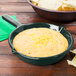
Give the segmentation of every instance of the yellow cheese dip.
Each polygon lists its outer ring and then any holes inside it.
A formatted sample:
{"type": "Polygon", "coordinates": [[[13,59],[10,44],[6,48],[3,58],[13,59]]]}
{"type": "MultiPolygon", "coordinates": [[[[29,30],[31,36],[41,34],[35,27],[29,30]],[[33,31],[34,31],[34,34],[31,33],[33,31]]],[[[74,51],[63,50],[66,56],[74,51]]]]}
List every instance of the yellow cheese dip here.
{"type": "Polygon", "coordinates": [[[18,52],[28,56],[35,57],[44,57],[53,56],[59,54],[63,52],[67,49],[68,45],[68,42],[66,38],[60,33],[56,31],[46,28],[30,28],[32,29],[28,29],[23,31],[16,35],[14,39],[13,38],[13,43],[14,47],[18,52]]]}

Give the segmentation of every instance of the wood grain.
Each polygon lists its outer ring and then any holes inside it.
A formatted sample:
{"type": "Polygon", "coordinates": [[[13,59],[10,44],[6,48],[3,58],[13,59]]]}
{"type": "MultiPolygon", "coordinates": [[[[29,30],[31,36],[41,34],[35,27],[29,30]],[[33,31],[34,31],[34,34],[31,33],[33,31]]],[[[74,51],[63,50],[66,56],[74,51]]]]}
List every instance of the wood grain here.
{"type": "MultiPolygon", "coordinates": [[[[8,43],[8,40],[3,40],[5,41],[0,42],[0,76],[76,76],[76,68],[72,66],[70,66],[68,65],[66,60],[69,59],[71,60],[72,59],[69,53],[59,62],[53,65],[43,66],[38,66],[27,63],[18,58],[16,55],[12,54],[11,49],[8,43]]],[[[45,22],[58,25],[63,26],[71,33],[74,39],[74,44],[72,49],[75,49],[76,47],[76,21],[70,22],[56,22],[45,19],[37,15],[33,9],[27,2],[26,0],[0,0],[0,16],[4,14],[15,15],[16,15],[17,18],[19,22],[24,24],[36,22],[45,22]]]]}
{"type": "Polygon", "coordinates": [[[66,29],[71,32],[71,33],[76,34],[76,25],[71,25],[69,26],[70,25],[66,26],[66,29]]]}
{"type": "Polygon", "coordinates": [[[34,12],[33,8],[30,6],[20,6],[8,5],[0,5],[0,12],[18,12],[16,13],[21,12],[34,12]],[[26,10],[27,9],[29,10],[26,10]]]}
{"type": "Polygon", "coordinates": [[[6,3],[11,2],[9,3],[13,2],[17,2],[18,4],[18,2],[22,3],[23,2],[28,2],[25,0],[1,0],[0,3],[6,3]]]}

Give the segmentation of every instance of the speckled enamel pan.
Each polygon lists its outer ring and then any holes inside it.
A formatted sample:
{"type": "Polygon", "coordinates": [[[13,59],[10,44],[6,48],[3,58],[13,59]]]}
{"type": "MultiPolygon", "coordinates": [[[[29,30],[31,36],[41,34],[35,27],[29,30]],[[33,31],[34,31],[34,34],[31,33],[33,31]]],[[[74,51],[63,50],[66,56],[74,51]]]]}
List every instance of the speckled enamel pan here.
{"type": "Polygon", "coordinates": [[[3,19],[4,19],[8,22],[12,24],[17,27],[10,35],[8,41],[10,46],[12,50],[12,53],[16,54],[19,58],[29,63],[37,65],[44,65],[53,64],[59,61],[65,56],[67,52],[69,52],[73,45],[73,38],[71,34],[63,27],[51,24],[47,23],[35,23],[25,24],[21,24],[13,19],[7,15],[5,15],[1,17],[3,17],[3,19]],[[67,50],[64,51],[64,52],[54,56],[44,57],[32,57],[24,55],[16,51],[14,47],[13,46],[13,40],[16,35],[22,31],[27,29],[36,28],[41,28],[39,27],[46,28],[47,28],[55,30],[59,32],[65,36],[65,37],[68,41],[69,45],[67,49],[67,50]]]}

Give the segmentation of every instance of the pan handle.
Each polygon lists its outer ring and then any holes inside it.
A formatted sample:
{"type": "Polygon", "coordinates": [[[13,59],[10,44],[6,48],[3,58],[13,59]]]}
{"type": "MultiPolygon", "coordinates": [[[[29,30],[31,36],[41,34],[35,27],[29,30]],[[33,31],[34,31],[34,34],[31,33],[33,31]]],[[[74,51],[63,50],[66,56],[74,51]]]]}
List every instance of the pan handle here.
{"type": "Polygon", "coordinates": [[[22,25],[22,24],[18,22],[12,18],[8,15],[3,15],[2,18],[9,23],[16,27],[18,27],[22,25]]]}

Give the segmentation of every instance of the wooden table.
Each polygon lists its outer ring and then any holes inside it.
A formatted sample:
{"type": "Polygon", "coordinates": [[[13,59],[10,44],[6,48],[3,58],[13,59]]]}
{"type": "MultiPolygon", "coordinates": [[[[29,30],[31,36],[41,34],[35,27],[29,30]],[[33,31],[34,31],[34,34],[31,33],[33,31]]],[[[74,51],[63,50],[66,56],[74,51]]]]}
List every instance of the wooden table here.
{"type": "MultiPolygon", "coordinates": [[[[27,63],[19,59],[16,55],[12,54],[11,49],[9,46],[8,41],[9,40],[5,40],[5,41],[0,42],[0,76],[76,76],[76,68],[72,66],[70,66],[68,65],[66,60],[69,59],[71,60],[72,59],[70,55],[69,54],[69,53],[59,62],[53,65],[43,66],[38,66],[27,63]]],[[[26,0],[0,0],[0,15],[7,14],[12,15],[16,15],[18,20],[22,23],[26,23],[24,24],[35,22],[46,22],[50,23],[55,24],[66,27],[67,30],[69,30],[74,38],[74,45],[72,49],[74,49],[76,46],[76,21],[70,22],[60,23],[62,22],[55,22],[48,20],[47,20],[43,18],[38,16],[32,8],[27,2],[26,0]]]]}

